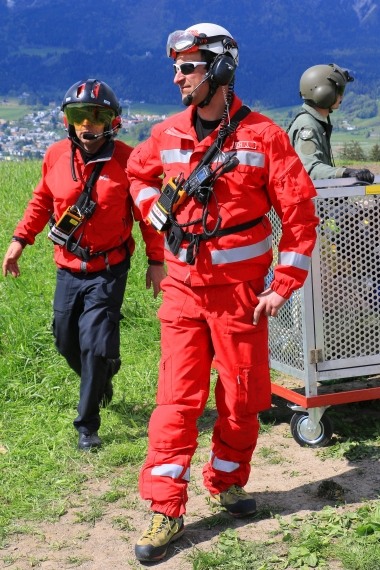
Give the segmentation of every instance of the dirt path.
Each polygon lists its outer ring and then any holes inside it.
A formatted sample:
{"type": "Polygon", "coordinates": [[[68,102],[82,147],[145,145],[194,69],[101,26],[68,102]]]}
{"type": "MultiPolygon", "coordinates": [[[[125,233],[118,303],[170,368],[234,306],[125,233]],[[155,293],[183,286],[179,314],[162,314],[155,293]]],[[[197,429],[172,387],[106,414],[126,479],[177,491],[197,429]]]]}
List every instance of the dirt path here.
{"type": "MultiPolygon", "coordinates": [[[[268,432],[261,435],[253,460],[251,477],[246,489],[254,492],[261,515],[259,519],[233,520],[225,512],[218,516],[215,507],[211,506],[201,482],[201,468],[208,455],[208,449],[198,449],[193,465],[185,536],[169,548],[169,557],[158,565],[164,570],[191,570],[192,566],[189,555],[194,548],[209,549],[220,533],[227,528],[237,529],[240,537],[253,540],[265,540],[270,532],[279,528],[274,513],[288,519],[295,514],[303,516],[313,511],[319,511],[327,505],[335,505],[334,501],[318,495],[318,487],[324,481],[332,479],[343,487],[345,504],[341,509],[353,509],[366,499],[376,499],[380,486],[380,469],[374,460],[364,460],[351,463],[347,459],[324,458],[317,449],[300,447],[291,437],[288,422],[289,416],[277,417],[275,425],[268,432]]],[[[93,524],[78,521],[78,515],[88,510],[92,500],[110,490],[110,482],[106,480],[94,480],[76,496],[72,498],[72,505],[57,523],[30,524],[33,533],[13,535],[7,548],[0,551],[0,559],[5,567],[14,570],[28,570],[32,567],[47,570],[64,570],[72,568],[83,570],[120,570],[143,567],[134,558],[133,545],[149,520],[149,512],[133,487],[127,500],[121,499],[115,503],[105,503],[105,513],[93,524]]]]}

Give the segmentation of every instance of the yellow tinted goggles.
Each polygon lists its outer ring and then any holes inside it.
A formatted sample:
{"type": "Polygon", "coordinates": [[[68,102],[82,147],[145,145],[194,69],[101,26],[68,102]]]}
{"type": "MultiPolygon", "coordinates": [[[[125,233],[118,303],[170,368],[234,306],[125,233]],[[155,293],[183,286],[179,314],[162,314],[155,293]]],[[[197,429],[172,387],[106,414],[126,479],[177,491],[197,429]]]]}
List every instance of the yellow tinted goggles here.
{"type": "Polygon", "coordinates": [[[64,109],[64,112],[68,120],[69,124],[81,124],[86,120],[96,125],[102,125],[111,124],[113,119],[115,118],[115,113],[112,109],[108,109],[97,105],[83,104],[75,104],[71,105],[67,105],[64,109]]]}

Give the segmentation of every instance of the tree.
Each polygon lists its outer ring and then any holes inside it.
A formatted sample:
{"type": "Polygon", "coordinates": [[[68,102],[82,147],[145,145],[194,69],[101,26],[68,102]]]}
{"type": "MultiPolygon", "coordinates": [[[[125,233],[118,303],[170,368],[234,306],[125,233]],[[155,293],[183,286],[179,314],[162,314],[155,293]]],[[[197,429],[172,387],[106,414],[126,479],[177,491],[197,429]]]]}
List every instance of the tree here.
{"type": "Polygon", "coordinates": [[[369,160],[376,162],[380,161],[380,146],[379,144],[375,144],[371,149],[371,150],[369,154],[369,160]]]}
{"type": "Polygon", "coordinates": [[[347,161],[351,161],[358,162],[366,160],[366,156],[361,146],[358,142],[354,141],[345,142],[342,150],[339,156],[342,160],[347,161]]]}

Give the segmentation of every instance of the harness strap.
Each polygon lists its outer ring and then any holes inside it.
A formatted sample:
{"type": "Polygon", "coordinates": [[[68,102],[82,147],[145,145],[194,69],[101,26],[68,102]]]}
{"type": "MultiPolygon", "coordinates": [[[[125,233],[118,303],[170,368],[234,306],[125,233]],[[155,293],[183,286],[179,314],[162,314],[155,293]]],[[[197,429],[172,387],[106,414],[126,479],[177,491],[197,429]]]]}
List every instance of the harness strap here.
{"type": "Polygon", "coordinates": [[[75,205],[77,209],[81,212],[84,207],[86,206],[90,199],[91,195],[91,191],[100,175],[100,173],[105,163],[104,161],[100,162],[97,162],[94,167],[89,178],[84,187],[75,205]]]}
{"type": "Polygon", "coordinates": [[[205,165],[210,164],[212,160],[216,153],[220,151],[228,135],[229,136],[237,129],[239,122],[243,120],[252,110],[246,105],[242,105],[231,118],[230,124],[225,126],[220,129],[217,137],[213,143],[209,148],[195,169],[192,174],[193,174],[199,170],[205,165]]]}
{"type": "MultiPolygon", "coordinates": [[[[189,245],[186,251],[186,261],[189,265],[193,265],[199,250],[199,246],[201,241],[205,241],[210,239],[210,236],[208,234],[204,233],[197,234],[188,232],[183,232],[182,240],[188,241],[189,245]]],[[[263,219],[263,215],[261,217],[226,228],[218,230],[211,237],[221,237],[235,233],[238,233],[251,228],[259,224],[263,219]]]]}
{"type": "MultiPolygon", "coordinates": [[[[239,224],[218,230],[211,237],[221,237],[235,233],[238,233],[245,230],[253,227],[260,223],[263,219],[263,215],[261,217],[239,224]]],[[[189,232],[185,232],[183,240],[190,241],[194,235],[198,235],[202,241],[210,239],[209,235],[205,233],[198,234],[194,234],[189,232]]]]}
{"type": "MultiPolygon", "coordinates": [[[[173,212],[169,212],[169,218],[171,223],[170,230],[167,231],[167,243],[169,248],[173,255],[177,255],[183,240],[189,241],[188,252],[186,262],[193,265],[199,249],[199,244],[201,240],[207,240],[213,237],[219,237],[250,228],[260,222],[262,218],[227,228],[221,230],[217,229],[221,220],[219,219],[217,224],[211,232],[207,232],[204,218],[184,224],[179,224],[173,216],[173,212]],[[200,221],[201,221],[205,231],[200,234],[187,233],[181,228],[200,221]],[[190,255],[192,251],[195,255],[190,255]],[[189,262],[188,257],[191,259],[189,262]]],[[[188,178],[184,185],[187,190],[191,189],[190,182],[204,166],[209,165],[216,154],[220,152],[225,141],[237,128],[239,124],[252,110],[247,106],[243,104],[231,118],[230,124],[222,127],[213,143],[206,152],[203,157],[188,178]]],[[[187,191],[189,197],[191,192],[187,191]]]]}
{"type": "Polygon", "coordinates": [[[88,247],[84,248],[80,246],[76,243],[71,242],[67,248],[67,250],[86,262],[90,260],[100,256],[104,256],[106,261],[107,266],[108,253],[121,248],[124,246],[127,252],[127,257],[129,257],[129,250],[126,242],[110,248],[97,252],[90,254],[88,247]]]}

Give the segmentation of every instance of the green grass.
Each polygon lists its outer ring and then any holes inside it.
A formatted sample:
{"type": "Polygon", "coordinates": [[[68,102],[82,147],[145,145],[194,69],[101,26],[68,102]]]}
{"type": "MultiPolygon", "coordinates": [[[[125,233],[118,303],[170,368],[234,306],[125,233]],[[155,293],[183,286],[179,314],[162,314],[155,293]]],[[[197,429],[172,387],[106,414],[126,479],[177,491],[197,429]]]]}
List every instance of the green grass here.
{"type": "MultiPolygon", "coordinates": [[[[0,333],[0,447],[5,453],[0,453],[0,502],[5,508],[0,509],[0,532],[5,536],[9,525],[22,518],[28,520],[59,517],[65,510],[68,497],[76,492],[82,483],[96,474],[101,474],[120,465],[129,464],[133,472],[135,489],[137,467],[145,456],[147,423],[154,404],[157,366],[159,355],[159,330],[156,316],[159,300],[154,300],[151,291],[145,291],[145,259],[142,244],[138,243],[134,266],[130,273],[128,287],[123,306],[124,319],[121,324],[123,368],[115,380],[115,400],[102,414],[103,423],[101,433],[105,443],[104,450],[97,454],[83,454],[76,450],[76,435],[72,423],[75,416],[79,385],[78,379],[55,350],[51,332],[52,302],[55,283],[55,267],[52,260],[52,247],[44,231],[37,239],[35,246],[26,248],[20,261],[21,275],[17,280],[10,277],[0,279],[1,328],[0,333]]],[[[39,177],[41,165],[37,162],[0,163],[0,243],[2,253],[6,251],[16,222],[21,216],[33,188],[39,177]]]]}
{"type": "Polygon", "coordinates": [[[313,513],[307,517],[294,517],[287,523],[278,515],[276,515],[280,528],[267,541],[244,540],[239,537],[237,530],[228,529],[220,533],[216,542],[210,550],[204,551],[195,547],[189,556],[195,570],[228,570],[232,569],[241,570],[309,570],[313,569],[328,570],[333,562],[343,570],[380,570],[380,503],[366,503],[355,512],[339,513],[336,508],[326,507],[319,513],[313,513]]]}
{"type": "Polygon", "coordinates": [[[13,120],[17,120],[22,118],[31,111],[31,107],[21,104],[15,99],[10,99],[6,98],[6,100],[0,98],[0,120],[4,120],[6,121],[13,120]]]}
{"type": "MultiPolygon", "coordinates": [[[[161,299],[154,300],[151,291],[145,290],[145,258],[143,245],[136,232],[137,244],[123,306],[124,318],[121,323],[122,347],[122,368],[115,380],[115,395],[112,404],[102,412],[101,434],[105,445],[97,454],[84,454],[76,449],[77,438],[71,422],[75,418],[79,382],[55,350],[51,333],[52,301],[55,283],[55,267],[52,260],[52,246],[43,231],[34,247],[27,247],[20,261],[21,278],[0,278],[0,471],[0,547],[10,541],[15,533],[34,533],[38,521],[56,520],[73,506],[81,506],[77,519],[94,525],[103,515],[105,505],[117,502],[127,508],[134,507],[139,467],[145,456],[147,424],[154,405],[159,355],[159,326],[156,313],[161,299]],[[81,492],[93,479],[108,477],[110,490],[85,502],[81,492]]],[[[215,523],[222,531],[214,548],[194,549],[192,555],[193,568],[198,570],[232,568],[256,570],[279,570],[287,568],[329,568],[329,560],[339,559],[343,568],[351,570],[375,570],[374,561],[379,559],[380,518],[378,501],[373,501],[353,513],[342,513],[332,509],[285,524],[279,516],[279,531],[269,542],[244,541],[215,514],[215,523]]],[[[3,254],[6,250],[15,225],[22,213],[40,174],[41,163],[27,161],[22,163],[0,162],[0,248],[3,254]]],[[[318,451],[339,459],[344,457],[354,461],[366,456],[374,460],[374,469],[379,456],[379,426],[377,416],[361,418],[359,413],[348,422],[346,410],[333,412],[336,425],[336,439],[331,447],[318,451]]],[[[211,394],[208,407],[200,423],[200,445],[208,448],[212,426],[215,419],[214,400],[211,394]]],[[[262,417],[262,431],[269,432],[277,418],[269,412],[262,417]]],[[[262,451],[269,463],[287,462],[268,447],[262,451]]],[[[113,523],[120,528],[133,529],[133,520],[119,515],[113,523]]],[[[269,511],[258,516],[272,516],[269,511]]]]}
{"type": "Polygon", "coordinates": [[[163,105],[151,104],[134,102],[129,105],[130,114],[133,115],[141,114],[144,115],[169,115],[178,112],[184,109],[180,104],[178,105],[163,105]]]}

